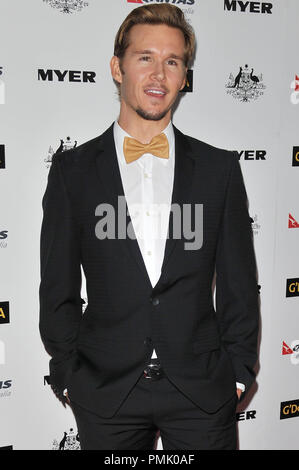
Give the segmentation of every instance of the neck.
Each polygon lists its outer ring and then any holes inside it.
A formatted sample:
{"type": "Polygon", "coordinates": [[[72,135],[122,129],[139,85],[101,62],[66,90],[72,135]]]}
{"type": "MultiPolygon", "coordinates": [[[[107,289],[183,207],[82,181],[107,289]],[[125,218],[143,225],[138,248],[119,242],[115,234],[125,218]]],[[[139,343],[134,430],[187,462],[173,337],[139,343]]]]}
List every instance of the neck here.
{"type": "Polygon", "coordinates": [[[135,112],[135,116],[130,116],[129,113],[123,112],[121,107],[120,114],[118,119],[118,123],[123,130],[124,130],[134,138],[140,142],[144,144],[148,144],[152,139],[154,137],[158,135],[166,128],[169,123],[171,119],[171,114],[170,110],[160,121],[147,120],[141,117],[135,112]]]}

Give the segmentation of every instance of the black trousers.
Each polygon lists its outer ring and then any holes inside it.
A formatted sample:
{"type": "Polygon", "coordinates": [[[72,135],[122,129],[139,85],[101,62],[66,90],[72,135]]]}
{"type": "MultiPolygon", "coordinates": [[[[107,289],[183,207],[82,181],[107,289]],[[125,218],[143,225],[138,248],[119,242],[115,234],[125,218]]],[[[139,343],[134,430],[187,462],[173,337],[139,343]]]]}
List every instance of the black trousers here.
{"type": "Polygon", "coordinates": [[[167,376],[155,381],[141,377],[112,418],[102,418],[95,414],[82,408],[71,400],[71,405],[77,424],[80,441],[81,450],[155,450],[159,434],[162,442],[163,450],[235,450],[237,445],[236,418],[237,394],[218,411],[212,414],[208,414],[198,407],[169,381],[167,376]]]}

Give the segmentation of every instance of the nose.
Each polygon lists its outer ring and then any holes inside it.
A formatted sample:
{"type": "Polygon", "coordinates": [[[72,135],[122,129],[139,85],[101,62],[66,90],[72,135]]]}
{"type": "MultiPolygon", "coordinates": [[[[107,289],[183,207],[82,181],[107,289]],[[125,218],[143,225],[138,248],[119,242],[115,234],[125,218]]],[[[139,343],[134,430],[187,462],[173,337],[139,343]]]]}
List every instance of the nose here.
{"type": "Polygon", "coordinates": [[[152,74],[151,72],[151,77],[160,81],[163,81],[165,77],[165,72],[164,63],[161,61],[156,60],[153,65],[152,74]]]}

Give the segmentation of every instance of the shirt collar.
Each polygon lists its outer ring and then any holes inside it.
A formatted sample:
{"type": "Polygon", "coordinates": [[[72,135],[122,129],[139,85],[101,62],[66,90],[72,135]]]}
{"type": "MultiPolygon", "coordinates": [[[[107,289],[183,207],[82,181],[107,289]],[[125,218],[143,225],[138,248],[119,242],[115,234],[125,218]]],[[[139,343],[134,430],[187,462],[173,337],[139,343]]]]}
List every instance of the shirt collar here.
{"type": "MultiPolygon", "coordinates": [[[[113,130],[115,143],[117,154],[118,159],[120,164],[128,166],[125,159],[123,151],[123,145],[124,137],[133,137],[125,131],[119,124],[117,120],[115,120],[113,130]]],[[[168,165],[169,160],[173,159],[174,151],[174,142],[175,140],[174,135],[174,131],[172,122],[170,121],[166,127],[161,133],[165,134],[168,140],[169,144],[169,159],[165,159],[159,158],[157,159],[164,165],[168,165]]]]}

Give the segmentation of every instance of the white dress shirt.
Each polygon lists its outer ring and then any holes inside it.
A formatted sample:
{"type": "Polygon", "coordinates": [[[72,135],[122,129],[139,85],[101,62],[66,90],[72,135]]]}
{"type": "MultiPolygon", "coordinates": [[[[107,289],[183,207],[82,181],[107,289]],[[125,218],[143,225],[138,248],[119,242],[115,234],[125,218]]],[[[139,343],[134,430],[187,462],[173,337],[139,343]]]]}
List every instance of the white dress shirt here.
{"type": "MultiPolygon", "coordinates": [[[[128,164],[125,159],[123,151],[123,145],[124,137],[132,137],[120,127],[117,121],[114,122],[114,136],[117,155],[122,182],[125,196],[129,212],[136,237],[147,271],[150,281],[154,288],[159,279],[164,256],[171,202],[174,174],[174,131],[171,121],[163,131],[168,140],[169,146],[169,158],[167,159],[157,157],[149,153],[146,153],[136,160],[128,164]]],[[[157,358],[156,353],[154,349],[152,357],[157,358]]]]}

